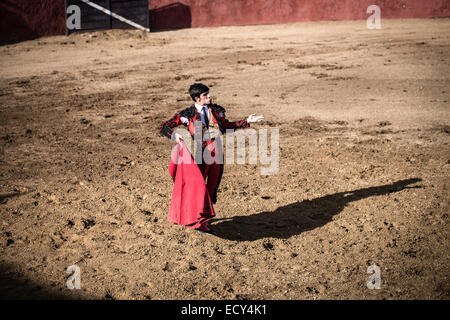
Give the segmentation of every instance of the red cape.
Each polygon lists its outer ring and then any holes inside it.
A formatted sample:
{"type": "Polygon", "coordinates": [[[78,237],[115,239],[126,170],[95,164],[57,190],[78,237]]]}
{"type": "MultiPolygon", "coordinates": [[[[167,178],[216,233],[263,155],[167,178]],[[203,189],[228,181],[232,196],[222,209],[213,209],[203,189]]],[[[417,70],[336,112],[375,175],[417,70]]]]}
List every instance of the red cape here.
{"type": "Polygon", "coordinates": [[[170,163],[168,169],[174,181],[174,185],[169,213],[167,221],[193,228],[198,228],[203,223],[215,216],[213,205],[202,174],[198,166],[195,162],[186,146],[182,142],[177,144],[172,154],[170,163]]]}

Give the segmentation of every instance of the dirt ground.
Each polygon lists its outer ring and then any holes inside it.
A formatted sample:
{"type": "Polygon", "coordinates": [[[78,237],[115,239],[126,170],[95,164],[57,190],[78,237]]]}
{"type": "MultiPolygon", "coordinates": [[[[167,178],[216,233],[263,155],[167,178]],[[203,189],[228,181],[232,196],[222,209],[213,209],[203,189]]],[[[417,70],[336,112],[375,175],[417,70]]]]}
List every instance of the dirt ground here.
{"type": "Polygon", "coordinates": [[[115,30],[42,38],[0,47],[0,214],[0,298],[125,299],[450,299],[449,265],[450,71],[450,19],[414,19],[410,20],[383,20],[381,30],[368,30],[364,21],[301,23],[297,24],[193,29],[154,33],[129,30],[115,30]],[[264,114],[265,120],[252,128],[280,129],[280,155],[278,174],[261,176],[262,164],[226,165],[212,224],[219,236],[206,235],[166,222],[173,184],[167,169],[173,142],[158,133],[162,122],[192,103],[186,89],[195,81],[209,85],[215,102],[226,108],[229,120],[242,120],[251,113],[264,114]],[[68,290],[66,269],[75,264],[81,271],[81,290],[68,290]],[[380,266],[381,288],[369,290],[367,268],[372,265],[380,266]]]}

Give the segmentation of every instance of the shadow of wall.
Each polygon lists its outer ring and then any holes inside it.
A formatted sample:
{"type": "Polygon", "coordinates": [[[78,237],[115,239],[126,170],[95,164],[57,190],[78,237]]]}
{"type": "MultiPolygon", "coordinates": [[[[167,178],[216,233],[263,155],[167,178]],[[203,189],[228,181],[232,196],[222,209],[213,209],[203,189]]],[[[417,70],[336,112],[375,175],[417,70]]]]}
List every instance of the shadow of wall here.
{"type": "Polygon", "coordinates": [[[45,279],[33,279],[19,271],[21,268],[4,262],[0,262],[0,300],[70,300],[89,299],[83,290],[70,290],[66,288],[62,288],[61,284],[65,285],[65,270],[61,271],[62,276],[59,283],[50,283],[45,279]]]}

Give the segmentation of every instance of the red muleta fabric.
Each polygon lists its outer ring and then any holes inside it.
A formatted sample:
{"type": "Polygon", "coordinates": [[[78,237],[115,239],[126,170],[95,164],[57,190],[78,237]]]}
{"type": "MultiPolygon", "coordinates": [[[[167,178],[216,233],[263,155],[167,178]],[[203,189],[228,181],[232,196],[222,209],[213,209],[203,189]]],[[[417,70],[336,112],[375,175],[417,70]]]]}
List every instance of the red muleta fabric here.
{"type": "Polygon", "coordinates": [[[168,221],[191,228],[198,228],[202,223],[206,222],[215,216],[212,202],[203,177],[201,171],[183,142],[179,142],[172,153],[170,164],[168,170],[174,181],[174,185],[169,213],[168,217],[168,221]]]}

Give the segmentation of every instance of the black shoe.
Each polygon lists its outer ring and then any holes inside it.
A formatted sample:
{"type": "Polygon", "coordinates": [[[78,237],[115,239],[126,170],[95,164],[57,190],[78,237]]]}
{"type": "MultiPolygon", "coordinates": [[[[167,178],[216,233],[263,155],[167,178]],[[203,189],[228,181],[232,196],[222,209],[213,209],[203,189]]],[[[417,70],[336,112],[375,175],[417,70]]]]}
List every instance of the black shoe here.
{"type": "Polygon", "coordinates": [[[217,235],[217,234],[214,230],[210,229],[209,231],[202,230],[198,228],[194,230],[198,231],[200,233],[213,235],[217,235]]]}

